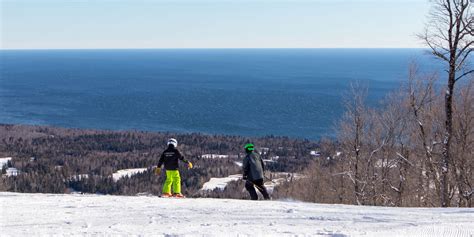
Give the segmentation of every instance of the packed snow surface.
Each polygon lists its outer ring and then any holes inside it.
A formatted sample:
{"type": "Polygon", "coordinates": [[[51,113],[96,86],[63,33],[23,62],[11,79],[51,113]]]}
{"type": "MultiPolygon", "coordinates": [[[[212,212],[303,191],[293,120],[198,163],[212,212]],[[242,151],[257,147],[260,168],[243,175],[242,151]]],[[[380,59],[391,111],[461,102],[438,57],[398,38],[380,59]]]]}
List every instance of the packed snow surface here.
{"type": "Polygon", "coordinates": [[[169,199],[150,196],[131,196],[87,195],[73,194],[67,195],[45,194],[0,193],[0,236],[88,235],[142,235],[165,236],[312,236],[446,236],[458,237],[474,235],[474,208],[397,208],[339,205],[316,204],[291,201],[257,201],[218,199],[169,199]]]}

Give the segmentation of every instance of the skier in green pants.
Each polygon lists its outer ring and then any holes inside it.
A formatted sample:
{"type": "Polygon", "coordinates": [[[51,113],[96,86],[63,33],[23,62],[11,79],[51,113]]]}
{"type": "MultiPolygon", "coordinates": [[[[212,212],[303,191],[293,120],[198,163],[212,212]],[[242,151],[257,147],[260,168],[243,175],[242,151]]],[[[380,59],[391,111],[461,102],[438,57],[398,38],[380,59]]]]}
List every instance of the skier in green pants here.
{"type": "Polygon", "coordinates": [[[178,161],[180,160],[188,164],[189,169],[193,167],[192,163],[184,159],[184,158],[181,154],[177,149],[178,142],[175,138],[170,138],[167,143],[168,147],[162,154],[159,160],[157,168],[156,167],[155,172],[158,176],[161,172],[161,167],[163,164],[166,171],[166,179],[162,191],[162,197],[181,197],[179,198],[185,197],[181,193],[181,181],[180,174],[178,168],[178,161]],[[171,189],[173,189],[173,194],[171,193],[171,189]]]}

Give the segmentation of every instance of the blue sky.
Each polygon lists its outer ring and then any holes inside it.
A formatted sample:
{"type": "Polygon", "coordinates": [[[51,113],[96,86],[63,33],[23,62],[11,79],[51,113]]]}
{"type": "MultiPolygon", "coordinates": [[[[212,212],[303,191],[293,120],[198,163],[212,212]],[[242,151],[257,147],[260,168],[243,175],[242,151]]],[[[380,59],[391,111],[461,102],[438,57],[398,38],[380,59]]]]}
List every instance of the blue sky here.
{"type": "Polygon", "coordinates": [[[428,0],[262,0],[258,1],[246,0],[58,0],[0,0],[1,5],[1,38],[0,45],[2,49],[47,48],[411,48],[424,47],[414,35],[422,31],[429,8],[428,0]]]}

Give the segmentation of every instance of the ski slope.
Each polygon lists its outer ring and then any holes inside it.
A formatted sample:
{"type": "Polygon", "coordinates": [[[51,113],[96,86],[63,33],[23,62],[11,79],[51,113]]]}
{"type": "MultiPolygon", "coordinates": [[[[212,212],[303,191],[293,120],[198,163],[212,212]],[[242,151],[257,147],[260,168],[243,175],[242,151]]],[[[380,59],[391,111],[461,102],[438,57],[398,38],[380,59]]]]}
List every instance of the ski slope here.
{"type": "Polygon", "coordinates": [[[306,203],[291,201],[257,201],[218,199],[167,199],[150,196],[121,196],[32,194],[8,193],[3,191],[0,195],[0,236],[87,235],[142,235],[165,236],[339,236],[450,236],[454,237],[465,236],[474,236],[474,209],[462,208],[402,208],[368,207],[344,205],[329,205],[306,203]]]}

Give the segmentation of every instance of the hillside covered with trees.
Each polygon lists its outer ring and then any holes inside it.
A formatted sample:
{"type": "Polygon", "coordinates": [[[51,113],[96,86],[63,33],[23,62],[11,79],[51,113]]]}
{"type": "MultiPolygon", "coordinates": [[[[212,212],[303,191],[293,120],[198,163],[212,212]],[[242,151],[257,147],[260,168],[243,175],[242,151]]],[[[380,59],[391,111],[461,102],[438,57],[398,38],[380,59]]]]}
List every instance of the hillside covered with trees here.
{"type": "MultiPolygon", "coordinates": [[[[199,134],[178,134],[131,131],[101,131],[69,129],[39,126],[9,125],[0,125],[0,157],[13,157],[1,173],[6,174],[6,168],[13,167],[20,171],[16,176],[3,175],[0,184],[0,191],[58,193],[75,191],[89,193],[132,195],[140,193],[160,194],[164,176],[156,176],[152,171],[152,167],[157,165],[159,157],[166,147],[166,141],[171,137],[177,138],[180,144],[179,148],[187,159],[194,163],[194,168],[188,171],[183,164],[181,170],[184,194],[195,196],[203,195],[198,190],[212,177],[224,177],[242,172],[240,167],[234,163],[243,160],[243,145],[251,140],[263,151],[263,158],[268,160],[278,158],[276,162],[267,162],[267,170],[278,172],[302,172],[312,159],[311,151],[317,149],[318,144],[310,141],[276,137],[248,138],[233,136],[215,136],[199,134]],[[132,168],[149,168],[146,172],[123,178],[115,182],[111,175],[118,170],[132,168]],[[226,158],[207,158],[205,154],[225,155],[226,158]]],[[[224,192],[206,193],[206,196],[220,196],[244,198],[247,193],[242,193],[243,184],[234,181],[224,192]]]]}

